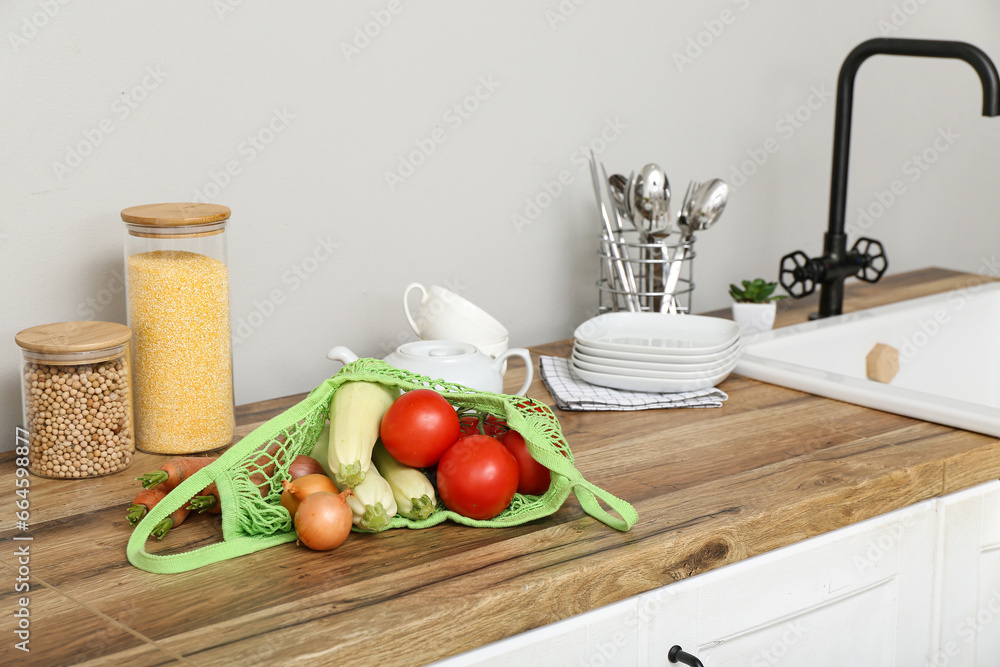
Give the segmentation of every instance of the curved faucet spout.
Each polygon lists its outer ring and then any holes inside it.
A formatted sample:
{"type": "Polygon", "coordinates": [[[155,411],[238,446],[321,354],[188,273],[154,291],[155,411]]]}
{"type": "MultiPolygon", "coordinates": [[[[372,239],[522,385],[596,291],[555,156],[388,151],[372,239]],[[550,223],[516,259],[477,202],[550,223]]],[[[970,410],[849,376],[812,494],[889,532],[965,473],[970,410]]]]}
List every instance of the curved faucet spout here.
{"type": "Polygon", "coordinates": [[[982,116],[1000,116],[1000,77],[992,61],[980,48],[964,42],[933,40],[890,38],[876,38],[861,43],[851,51],[845,59],[839,74],[837,95],[831,192],[829,230],[831,234],[844,232],[853,94],[855,76],[862,63],[870,57],[876,54],[960,59],[971,65],[980,77],[983,90],[983,103],[982,116]]]}
{"type": "Polygon", "coordinates": [[[1000,116],[1000,78],[992,61],[982,50],[968,43],[953,41],[889,38],[876,38],[861,43],[850,52],[843,62],[838,79],[828,231],[824,238],[824,253],[823,262],[827,269],[821,289],[819,317],[841,314],[844,280],[856,270],[847,260],[847,236],[845,232],[845,219],[853,94],[855,76],[862,63],[870,57],[876,54],[959,59],[971,65],[980,77],[983,90],[983,116],[1000,116]]]}

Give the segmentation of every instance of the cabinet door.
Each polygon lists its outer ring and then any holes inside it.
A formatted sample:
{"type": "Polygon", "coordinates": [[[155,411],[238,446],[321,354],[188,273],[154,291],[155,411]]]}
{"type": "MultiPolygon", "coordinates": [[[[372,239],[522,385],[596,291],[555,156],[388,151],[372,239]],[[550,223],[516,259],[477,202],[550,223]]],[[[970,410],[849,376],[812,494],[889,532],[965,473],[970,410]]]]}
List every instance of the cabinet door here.
{"type": "Polygon", "coordinates": [[[1000,482],[995,481],[940,499],[941,546],[939,575],[940,621],[935,652],[928,664],[940,667],[993,667],[1000,664],[1000,482]]]}
{"type": "Polygon", "coordinates": [[[644,664],[638,660],[640,617],[636,614],[637,596],[504,639],[436,663],[433,667],[448,667],[481,666],[500,667],[546,665],[593,667],[623,666],[638,667],[644,664]]]}
{"type": "Polygon", "coordinates": [[[840,666],[846,664],[901,665],[926,664],[932,649],[933,587],[936,501],[931,500],[712,571],[640,596],[637,613],[651,619],[639,636],[646,648],[639,656],[645,665],[668,665],[667,652],[674,643],[699,657],[707,666],[743,664],[758,667],[781,665],[840,666]]]}

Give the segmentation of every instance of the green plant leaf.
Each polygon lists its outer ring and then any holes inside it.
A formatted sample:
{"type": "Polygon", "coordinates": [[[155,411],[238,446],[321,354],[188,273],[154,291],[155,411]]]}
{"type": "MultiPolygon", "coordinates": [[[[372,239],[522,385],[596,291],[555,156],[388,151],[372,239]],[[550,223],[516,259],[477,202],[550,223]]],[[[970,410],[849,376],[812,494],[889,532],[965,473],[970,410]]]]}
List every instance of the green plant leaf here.
{"type": "Polygon", "coordinates": [[[742,280],[743,290],[730,283],[730,296],[735,300],[739,302],[758,303],[765,303],[785,298],[785,295],[773,295],[777,286],[777,282],[768,282],[761,278],[757,278],[753,280],[742,280]]]}

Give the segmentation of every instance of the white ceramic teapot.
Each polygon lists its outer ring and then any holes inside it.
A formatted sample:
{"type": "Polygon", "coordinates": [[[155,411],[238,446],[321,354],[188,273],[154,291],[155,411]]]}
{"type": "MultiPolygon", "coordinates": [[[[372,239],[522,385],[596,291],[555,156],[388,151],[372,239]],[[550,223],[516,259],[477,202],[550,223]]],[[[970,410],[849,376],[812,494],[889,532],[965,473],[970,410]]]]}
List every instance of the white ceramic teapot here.
{"type": "MultiPolygon", "coordinates": [[[[503,393],[503,366],[508,357],[515,356],[523,359],[526,369],[526,377],[523,385],[514,395],[524,395],[533,379],[533,369],[529,350],[522,348],[512,348],[492,359],[473,345],[465,342],[431,340],[405,343],[392,353],[385,357],[384,361],[397,368],[427,376],[433,379],[440,379],[464,385],[474,389],[496,393],[503,393]]],[[[359,359],[352,351],[343,346],[336,346],[327,353],[327,358],[347,364],[359,359]]]]}

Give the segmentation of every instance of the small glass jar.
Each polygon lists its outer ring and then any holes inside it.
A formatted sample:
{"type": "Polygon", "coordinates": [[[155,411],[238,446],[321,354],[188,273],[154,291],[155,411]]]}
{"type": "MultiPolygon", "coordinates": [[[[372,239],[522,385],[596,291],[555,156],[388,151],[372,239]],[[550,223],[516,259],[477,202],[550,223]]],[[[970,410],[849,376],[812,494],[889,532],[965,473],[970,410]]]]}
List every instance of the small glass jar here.
{"type": "Polygon", "coordinates": [[[141,451],[162,454],[185,454],[215,450],[231,443],[235,426],[230,328],[228,256],[226,225],[231,213],[228,207],[213,204],[173,203],[131,207],[120,212],[126,230],[124,247],[129,325],[133,331],[136,407],[136,444],[141,451]]]}
{"type": "Polygon", "coordinates": [[[23,414],[29,449],[29,472],[40,476],[56,478],[87,478],[118,472],[131,465],[134,451],[133,409],[129,344],[131,333],[128,327],[113,323],[85,321],[57,323],[28,328],[16,334],[15,339],[22,352],[21,382],[23,414]]]}

